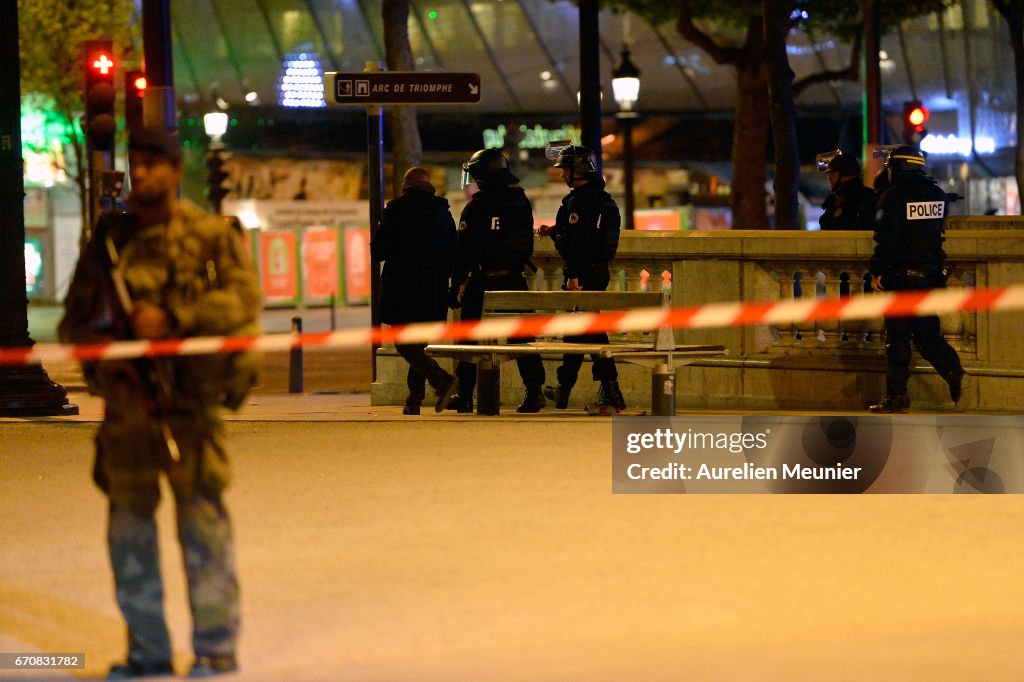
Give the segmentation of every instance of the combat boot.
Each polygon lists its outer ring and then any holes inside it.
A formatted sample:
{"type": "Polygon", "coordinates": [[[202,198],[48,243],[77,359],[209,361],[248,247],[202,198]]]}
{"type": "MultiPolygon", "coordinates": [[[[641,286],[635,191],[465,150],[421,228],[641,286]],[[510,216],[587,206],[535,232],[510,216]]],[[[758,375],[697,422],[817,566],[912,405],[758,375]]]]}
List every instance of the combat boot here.
{"type": "Polygon", "coordinates": [[[618,382],[616,381],[609,381],[605,387],[605,382],[602,382],[602,386],[605,390],[607,396],[612,404],[618,412],[625,410],[626,404],[618,382]]]}
{"type": "Polygon", "coordinates": [[[237,671],[238,667],[235,656],[230,654],[225,655],[209,656],[201,656],[197,657],[189,672],[188,678],[206,678],[237,671]]]}
{"type": "Polygon", "coordinates": [[[585,408],[588,414],[606,416],[616,414],[625,409],[625,402],[617,381],[602,381],[597,402],[587,405],[585,408]]]}
{"type": "Polygon", "coordinates": [[[456,411],[459,413],[472,413],[474,410],[474,404],[472,396],[455,395],[447,404],[447,409],[456,411]]]}
{"type": "Polygon", "coordinates": [[[175,673],[170,662],[140,663],[129,660],[125,663],[116,664],[111,667],[106,677],[107,680],[127,680],[132,679],[171,676],[175,673]]]}
{"type": "Polygon", "coordinates": [[[446,409],[455,396],[459,386],[459,382],[457,377],[446,373],[446,375],[442,382],[436,388],[437,396],[437,401],[435,404],[435,412],[439,413],[446,409]]]}
{"type": "Polygon", "coordinates": [[[908,396],[904,394],[902,395],[888,395],[878,403],[869,406],[869,411],[873,413],[904,413],[910,408],[910,400],[908,396]]]}
{"type": "Polygon", "coordinates": [[[519,413],[537,413],[545,406],[547,402],[543,393],[538,385],[533,387],[527,387],[525,396],[523,400],[516,410],[519,413]]]}
{"type": "Polygon", "coordinates": [[[965,374],[963,368],[957,368],[946,374],[944,378],[949,388],[949,392],[951,399],[954,403],[959,403],[962,396],[963,382],[965,374]]]}
{"type": "Polygon", "coordinates": [[[573,387],[561,384],[557,386],[545,386],[543,389],[543,395],[549,400],[553,401],[556,409],[563,410],[567,409],[570,395],[573,387]]]}

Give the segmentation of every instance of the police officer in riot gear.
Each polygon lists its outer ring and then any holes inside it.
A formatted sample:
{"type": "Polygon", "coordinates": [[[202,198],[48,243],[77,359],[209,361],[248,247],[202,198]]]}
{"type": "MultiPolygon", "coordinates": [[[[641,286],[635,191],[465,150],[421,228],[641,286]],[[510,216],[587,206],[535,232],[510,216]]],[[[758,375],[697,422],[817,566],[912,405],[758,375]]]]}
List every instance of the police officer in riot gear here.
{"type": "MultiPolygon", "coordinates": [[[[508,161],[499,149],[484,149],[476,152],[464,166],[463,186],[470,180],[477,182],[478,189],[462,212],[458,229],[458,243],[449,299],[451,308],[461,307],[463,320],[481,319],[484,292],[491,290],[524,291],[528,289],[523,270],[533,251],[533,209],[522,188],[516,186],[519,180],[510,170],[508,161]],[[459,294],[464,282],[465,286],[460,299],[459,294]]],[[[546,377],[541,357],[532,355],[516,359],[519,372],[525,387],[525,397],[516,410],[521,413],[537,413],[547,404],[542,389],[546,377]]],[[[473,393],[476,383],[476,365],[462,360],[455,368],[459,383],[458,393],[450,402],[447,408],[470,413],[473,408],[473,393]]],[[[532,339],[511,339],[509,343],[525,343],[532,339]]]]}
{"type": "MultiPolygon", "coordinates": [[[[557,214],[555,226],[543,226],[539,233],[551,236],[564,262],[564,289],[570,291],[605,291],[610,283],[609,263],[616,253],[619,238],[620,216],[618,208],[611,196],[605,191],[605,182],[597,168],[594,153],[589,148],[569,144],[558,150],[554,166],[561,169],[561,177],[570,189],[557,214]]],[[[594,355],[592,368],[593,378],[602,385],[597,403],[588,406],[588,412],[604,413],[622,411],[626,406],[618,383],[614,360],[594,355]]],[[[583,360],[583,355],[566,355],[557,371],[558,385],[546,387],[545,392],[558,409],[566,409],[583,360]]],[[[596,334],[564,337],[567,342],[588,343],[608,343],[607,334],[596,334]]]]}
{"type": "MultiPolygon", "coordinates": [[[[900,291],[944,288],[947,274],[942,244],[944,240],[944,219],[948,206],[946,193],[927,175],[924,154],[914,146],[899,146],[892,149],[885,162],[887,189],[878,197],[874,238],[877,245],[870,263],[874,291],[900,291]]],[[[907,388],[910,373],[911,343],[948,384],[950,396],[954,403],[959,403],[963,394],[964,371],[957,353],[942,337],[938,316],[886,318],[887,344],[887,393],[883,400],[869,408],[872,412],[889,413],[906,411],[910,404],[907,388]]]]}
{"type": "Polygon", "coordinates": [[[874,194],[872,190],[864,186],[861,179],[862,175],[859,161],[853,155],[846,155],[838,150],[819,154],[817,158],[819,171],[826,174],[832,191],[822,205],[824,211],[819,220],[820,230],[851,230],[872,229],[873,223],[874,194]]]}

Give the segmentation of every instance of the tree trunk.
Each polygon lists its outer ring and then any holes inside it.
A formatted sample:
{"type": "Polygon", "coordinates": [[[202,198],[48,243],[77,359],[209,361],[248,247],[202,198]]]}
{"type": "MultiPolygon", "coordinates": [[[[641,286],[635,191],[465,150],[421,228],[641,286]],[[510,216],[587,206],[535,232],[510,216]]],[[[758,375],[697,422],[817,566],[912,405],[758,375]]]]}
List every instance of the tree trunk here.
{"type": "MultiPolygon", "coordinates": [[[[69,143],[74,152],[75,162],[75,173],[71,176],[78,190],[81,221],[81,227],[79,235],[79,253],[84,253],[85,247],[91,235],[92,226],[88,224],[88,198],[86,178],[87,174],[85,154],[85,142],[79,142],[74,136],[69,143]]],[[[72,114],[66,114],[67,118],[74,130],[79,124],[72,114]]],[[[67,165],[65,160],[65,170],[67,165]]]]}
{"type": "Polygon", "coordinates": [[[789,3],[782,0],[762,0],[765,40],[765,61],[767,70],[771,112],[771,124],[775,153],[774,193],[775,199],[774,226],[778,229],[792,229],[800,227],[798,219],[798,197],[799,159],[794,98],[792,86],[794,74],[789,64],[786,49],[786,38],[789,27],[789,3]]]}
{"type": "MultiPolygon", "coordinates": [[[[761,39],[751,35],[743,55],[736,63],[737,86],[735,123],[732,154],[733,171],[732,188],[732,228],[737,229],[765,229],[769,227],[766,208],[765,173],[767,154],[768,121],[770,116],[766,77],[763,67],[763,43],[761,39]]],[[[760,26],[755,32],[761,36],[760,26]]]]}
{"type": "MultiPolygon", "coordinates": [[[[394,196],[400,194],[403,174],[410,167],[420,165],[422,158],[422,147],[415,108],[410,106],[392,106],[389,127],[392,138],[394,196]]],[[[409,0],[383,0],[382,7],[386,61],[388,69],[392,71],[410,71],[415,70],[408,32],[409,0]]]]}

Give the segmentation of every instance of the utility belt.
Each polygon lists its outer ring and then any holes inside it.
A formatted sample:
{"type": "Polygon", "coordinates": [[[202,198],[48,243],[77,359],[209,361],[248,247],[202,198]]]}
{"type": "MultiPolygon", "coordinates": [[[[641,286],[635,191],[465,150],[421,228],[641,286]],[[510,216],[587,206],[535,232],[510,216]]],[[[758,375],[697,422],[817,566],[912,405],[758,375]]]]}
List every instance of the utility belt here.
{"type": "MultiPolygon", "coordinates": [[[[523,269],[516,270],[507,268],[496,268],[494,269],[483,269],[474,271],[470,273],[470,277],[495,277],[518,276],[524,275],[523,269]]],[[[536,272],[536,267],[528,260],[525,266],[530,268],[532,272],[536,272]]]]}
{"type": "Polygon", "coordinates": [[[906,289],[910,290],[919,289],[941,288],[945,286],[950,271],[947,267],[925,266],[917,266],[915,267],[901,267],[895,269],[892,276],[898,289],[906,289]]]}
{"type": "Polygon", "coordinates": [[[948,269],[937,267],[919,267],[911,267],[899,268],[895,271],[897,275],[913,278],[917,278],[941,276],[948,276],[948,269]]]}

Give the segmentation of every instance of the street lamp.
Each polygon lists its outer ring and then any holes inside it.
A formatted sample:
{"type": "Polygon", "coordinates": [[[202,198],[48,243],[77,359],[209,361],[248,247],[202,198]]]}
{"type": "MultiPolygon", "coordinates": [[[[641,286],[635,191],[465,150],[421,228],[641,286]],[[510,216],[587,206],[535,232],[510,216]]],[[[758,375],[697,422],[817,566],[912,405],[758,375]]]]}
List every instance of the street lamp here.
{"type": "Polygon", "coordinates": [[[620,109],[616,116],[623,125],[624,133],[623,153],[624,165],[625,213],[625,229],[630,230],[634,229],[634,188],[632,130],[637,114],[634,108],[638,99],[640,83],[640,69],[631,61],[628,46],[624,45],[622,49],[621,60],[612,73],[612,82],[614,97],[620,109]]]}
{"type": "Polygon", "coordinates": [[[223,168],[225,160],[222,154],[224,147],[221,137],[226,133],[229,121],[228,115],[223,112],[212,112],[204,115],[203,120],[205,132],[211,139],[208,149],[206,163],[208,170],[208,199],[215,213],[220,213],[222,202],[227,193],[224,183],[228,176],[223,168]]]}

